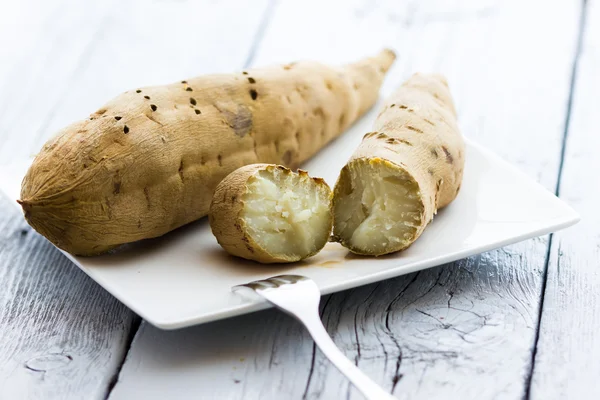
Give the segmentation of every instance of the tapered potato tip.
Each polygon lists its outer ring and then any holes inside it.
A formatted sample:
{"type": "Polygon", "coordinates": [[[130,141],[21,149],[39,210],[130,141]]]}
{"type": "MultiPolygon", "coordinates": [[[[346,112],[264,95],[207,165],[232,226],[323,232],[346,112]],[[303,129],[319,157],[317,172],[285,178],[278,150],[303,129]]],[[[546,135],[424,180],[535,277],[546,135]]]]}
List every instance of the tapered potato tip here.
{"type": "Polygon", "coordinates": [[[384,48],[377,56],[373,57],[373,59],[383,70],[383,72],[387,72],[394,62],[396,58],[396,55],[394,51],[388,48],[384,48]]]}

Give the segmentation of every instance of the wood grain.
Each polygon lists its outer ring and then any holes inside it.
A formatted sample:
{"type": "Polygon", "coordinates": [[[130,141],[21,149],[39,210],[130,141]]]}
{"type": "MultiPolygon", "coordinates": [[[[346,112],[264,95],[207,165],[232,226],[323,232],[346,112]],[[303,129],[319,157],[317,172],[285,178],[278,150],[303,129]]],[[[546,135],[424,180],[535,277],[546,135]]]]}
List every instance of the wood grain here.
{"type": "Polygon", "coordinates": [[[577,226],[553,235],[546,287],[530,399],[574,399],[597,398],[600,393],[600,361],[600,339],[598,332],[600,324],[600,216],[597,203],[600,198],[600,186],[596,175],[600,168],[600,161],[596,153],[600,143],[596,119],[598,115],[600,84],[598,69],[600,65],[600,1],[588,1],[580,57],[575,69],[571,117],[568,121],[564,165],[559,190],[560,197],[570,204],[581,214],[582,220],[577,226]]]}
{"type": "MultiPolygon", "coordinates": [[[[460,126],[466,135],[494,150],[554,192],[559,170],[572,64],[575,57],[581,4],[568,2],[516,1],[407,2],[311,1],[279,3],[254,58],[257,65],[297,58],[314,58],[336,63],[384,46],[392,46],[400,56],[383,90],[385,96],[414,71],[438,71],[446,74],[458,106],[460,126]]],[[[527,394],[548,245],[547,238],[538,238],[451,264],[325,297],[322,303],[323,321],[337,344],[365,372],[400,398],[519,398],[527,394]]],[[[111,399],[126,399],[141,392],[147,398],[163,398],[167,395],[238,399],[303,398],[308,399],[359,398],[342,376],[316,351],[311,341],[295,322],[273,310],[175,332],[163,332],[144,324],[136,337],[111,399]]]]}
{"type": "MultiPolygon", "coordinates": [[[[135,86],[174,81],[197,74],[242,67],[251,53],[250,49],[268,4],[263,0],[246,5],[231,1],[215,2],[110,1],[94,2],[29,0],[4,4],[0,17],[0,58],[11,61],[0,63],[0,157],[3,163],[30,156],[58,129],[76,119],[83,118],[116,94],[135,86]]],[[[139,321],[136,316],[75,267],[52,246],[27,226],[20,214],[4,197],[0,197],[0,295],[0,399],[105,399],[116,377],[139,321]]]]}

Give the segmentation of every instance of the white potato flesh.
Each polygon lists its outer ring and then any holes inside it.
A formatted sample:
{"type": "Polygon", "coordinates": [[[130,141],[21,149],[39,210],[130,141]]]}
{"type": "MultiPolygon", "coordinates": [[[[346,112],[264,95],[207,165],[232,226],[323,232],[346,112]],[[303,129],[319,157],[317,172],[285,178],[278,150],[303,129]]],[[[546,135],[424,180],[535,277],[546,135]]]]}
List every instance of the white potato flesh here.
{"type": "Polygon", "coordinates": [[[331,233],[331,192],[327,185],[321,181],[316,181],[305,173],[293,173],[280,169],[270,169],[260,171],[249,178],[246,185],[247,189],[242,199],[244,203],[240,216],[245,223],[246,231],[256,244],[273,256],[296,259],[301,259],[313,254],[325,245],[331,233]]]}
{"type": "Polygon", "coordinates": [[[349,245],[349,247],[364,254],[384,254],[391,248],[397,248],[399,244],[409,243],[414,236],[421,223],[423,206],[418,186],[414,180],[403,170],[385,163],[373,163],[366,159],[361,159],[348,164],[349,168],[344,170],[340,179],[344,186],[342,194],[335,202],[334,209],[335,230],[334,235],[349,245]]]}

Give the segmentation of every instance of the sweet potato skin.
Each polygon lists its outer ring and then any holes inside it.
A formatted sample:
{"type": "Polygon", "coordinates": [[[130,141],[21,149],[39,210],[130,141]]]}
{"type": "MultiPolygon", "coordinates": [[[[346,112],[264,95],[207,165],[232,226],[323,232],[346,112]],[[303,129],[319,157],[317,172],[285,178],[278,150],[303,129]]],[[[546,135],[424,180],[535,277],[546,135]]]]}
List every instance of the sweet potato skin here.
{"type": "Polygon", "coordinates": [[[243,219],[239,216],[245,204],[242,200],[247,188],[246,184],[249,178],[259,171],[269,166],[269,164],[252,164],[240,168],[231,173],[221,181],[215,190],[209,213],[209,222],[212,231],[220,245],[229,253],[236,256],[265,263],[277,262],[271,255],[258,246],[246,232],[243,219]]]}
{"type": "Polygon", "coordinates": [[[303,62],[242,72],[237,74],[203,76],[169,85],[135,89],[124,93],[102,107],[87,119],[68,126],[46,144],[35,159],[23,181],[20,201],[28,223],[58,247],[74,255],[97,255],[125,243],[159,236],[206,215],[215,187],[227,174],[244,165],[261,162],[281,164],[295,168],[342,132],[375,103],[381,83],[395,56],[386,49],[378,55],[340,68],[333,68],[312,62],[303,62]]]}
{"type": "Polygon", "coordinates": [[[342,171],[334,189],[333,208],[340,202],[344,190],[349,190],[349,171],[354,163],[365,162],[398,170],[398,175],[409,176],[418,186],[420,199],[422,204],[419,224],[411,238],[388,248],[385,253],[371,254],[354,247],[342,237],[334,221],[334,238],[355,253],[367,255],[382,255],[406,249],[418,238],[440,208],[445,207],[456,198],[460,189],[464,167],[465,144],[457,124],[455,107],[452,100],[446,79],[442,75],[430,74],[415,74],[387,99],[373,126],[373,132],[367,133],[359,146],[342,171]]]}

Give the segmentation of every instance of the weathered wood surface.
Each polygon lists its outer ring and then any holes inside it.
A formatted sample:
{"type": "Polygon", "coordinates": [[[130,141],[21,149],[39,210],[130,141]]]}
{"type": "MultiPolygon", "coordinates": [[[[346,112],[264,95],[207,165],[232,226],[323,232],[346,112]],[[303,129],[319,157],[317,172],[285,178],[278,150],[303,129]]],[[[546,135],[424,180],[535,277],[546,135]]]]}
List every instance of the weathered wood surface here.
{"type": "MultiPolygon", "coordinates": [[[[0,13],[0,163],[22,158],[36,152],[47,138],[64,125],[86,116],[116,94],[136,86],[175,81],[188,76],[243,67],[252,54],[251,47],[268,7],[268,1],[255,1],[248,5],[233,1],[210,2],[80,1],[4,1],[0,13]]],[[[0,195],[0,367],[0,399],[102,399],[110,391],[139,322],[136,316],[75,267],[46,241],[32,231],[8,200],[0,195]]]]}
{"type": "MultiPolygon", "coordinates": [[[[384,45],[394,47],[400,56],[382,93],[387,94],[414,71],[439,71],[447,74],[458,105],[461,127],[466,135],[499,153],[554,192],[561,167],[561,150],[579,30],[582,5],[576,2],[512,1],[415,2],[315,1],[282,2],[277,5],[255,56],[256,65],[295,58],[317,58],[332,62],[346,60],[384,45]]],[[[520,398],[528,396],[548,249],[548,238],[539,238],[444,266],[325,297],[322,304],[323,319],[334,340],[360,368],[400,398],[520,398]]],[[[307,334],[291,319],[272,310],[174,332],[164,332],[143,323],[137,334],[110,399],[181,397],[247,399],[309,398],[359,398],[344,379],[315,349],[307,334]]]]}
{"type": "Polygon", "coordinates": [[[600,1],[588,2],[581,50],[574,81],[572,109],[567,131],[563,170],[559,190],[559,195],[581,213],[582,220],[577,226],[553,235],[548,275],[543,302],[543,309],[531,391],[531,399],[594,399],[600,397],[600,216],[599,208],[600,196],[600,181],[597,175],[600,170],[600,161],[597,152],[600,147],[600,138],[597,121],[600,108],[600,74],[600,1]]]}
{"type": "MultiPolygon", "coordinates": [[[[572,106],[568,104],[583,7],[581,3],[534,1],[343,1],[243,2],[45,1],[6,2],[0,13],[0,145],[2,163],[32,154],[58,128],[89,113],[115,94],[135,86],[166,82],[195,74],[292,59],[314,58],[332,62],[350,60],[384,45],[394,47],[400,56],[382,93],[386,95],[413,71],[440,71],[448,75],[459,109],[461,126],[466,135],[493,149],[551,190],[557,189],[565,122],[569,121],[560,194],[585,217],[579,226],[553,236],[546,288],[544,284],[548,240],[540,238],[437,268],[325,297],[321,305],[325,324],[339,346],[368,374],[400,398],[593,398],[600,390],[598,386],[600,345],[595,331],[600,327],[598,288],[598,186],[589,174],[600,167],[593,153],[599,145],[593,119],[597,110],[600,21],[598,1],[590,2],[572,106]],[[535,348],[542,301],[541,326],[535,348]]],[[[174,332],[164,332],[142,323],[115,386],[111,389],[139,320],[31,230],[6,199],[0,198],[0,363],[0,399],[102,398],[110,392],[110,399],[147,398],[359,398],[342,377],[316,352],[307,334],[291,318],[272,310],[174,332]]]]}

